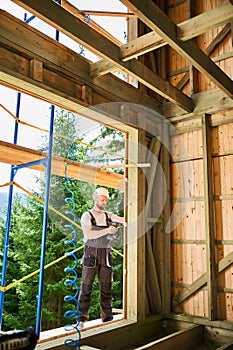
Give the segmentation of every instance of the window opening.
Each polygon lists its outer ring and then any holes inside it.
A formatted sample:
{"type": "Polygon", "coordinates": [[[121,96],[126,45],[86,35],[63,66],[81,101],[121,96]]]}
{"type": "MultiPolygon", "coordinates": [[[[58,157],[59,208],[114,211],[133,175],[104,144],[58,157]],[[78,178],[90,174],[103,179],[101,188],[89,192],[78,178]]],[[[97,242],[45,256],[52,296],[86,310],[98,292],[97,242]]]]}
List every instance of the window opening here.
{"type": "MultiPolygon", "coordinates": [[[[76,115],[76,122],[81,121],[81,130],[71,138],[64,133],[70,131],[66,118],[69,112],[56,109],[56,113],[60,113],[59,117],[55,119],[53,146],[53,157],[58,164],[61,158],[64,158],[65,145],[73,144],[83,166],[89,170],[84,172],[92,177],[92,184],[85,183],[82,174],[82,190],[81,203],[77,214],[81,214],[82,206],[86,208],[91,206],[91,193],[96,186],[93,169],[99,169],[104,182],[110,193],[111,198],[108,209],[115,212],[124,214],[124,186],[120,185],[120,190],[116,189],[119,181],[124,179],[125,145],[125,133],[81,116],[76,115]],[[85,203],[84,193],[87,198],[89,193],[89,203],[85,203]],[[109,173],[112,179],[108,182],[109,173]]],[[[25,233],[29,242],[22,244],[23,251],[17,253],[22,262],[24,252],[27,257],[28,268],[23,267],[15,282],[10,281],[4,292],[10,293],[9,299],[13,298],[13,290],[17,289],[20,295],[21,285],[26,279],[33,278],[30,294],[35,287],[38,269],[33,270],[28,258],[32,252],[33,246],[26,248],[31,240],[35,240],[38,254],[39,237],[35,238],[35,232],[38,228],[34,221],[38,221],[41,205],[44,201],[40,193],[44,183],[44,173],[40,171],[31,189],[26,188],[28,176],[31,170],[22,168],[22,174],[18,173],[13,185],[19,197],[18,206],[14,215],[23,215],[22,224],[17,240],[21,240],[25,233]],[[30,217],[26,221],[25,214],[30,217]],[[27,221],[27,227],[22,230],[27,221]],[[32,213],[37,214],[34,218],[32,213]]],[[[57,293],[55,279],[59,269],[58,264],[66,258],[62,256],[62,251],[59,240],[56,254],[53,251],[53,242],[63,229],[63,223],[67,222],[66,207],[61,200],[63,195],[59,189],[59,182],[64,185],[64,181],[61,176],[52,174],[50,180],[50,189],[48,227],[49,242],[47,247],[48,255],[45,259],[45,278],[53,278],[52,286],[46,283],[46,289],[51,297],[46,301],[53,308],[55,304],[51,299],[53,295],[57,293]],[[54,224],[55,216],[58,223],[54,224]],[[55,255],[60,251],[60,257],[55,255]],[[51,256],[56,257],[52,262],[51,256]]],[[[123,317],[123,283],[124,229],[120,228],[119,240],[113,243],[113,255],[117,262],[115,276],[121,276],[121,281],[115,278],[113,309],[118,319],[123,317]]],[[[45,141],[48,137],[48,130],[42,126],[38,127],[36,118],[32,124],[22,115],[17,121],[19,125],[19,131],[23,133],[21,147],[23,148],[23,139],[27,134],[27,150],[31,148],[29,138],[33,144],[32,151],[36,148],[42,155],[46,153],[45,141]],[[35,148],[35,134],[30,135],[32,128],[37,132],[40,141],[35,148]]],[[[15,122],[15,117],[8,107],[1,105],[5,117],[15,122]]],[[[45,327],[54,327],[53,320],[48,320],[45,327]]],[[[7,183],[0,183],[1,189],[7,189],[7,183]]],[[[30,97],[28,101],[30,106],[36,100],[30,97]]],[[[79,237],[81,238],[82,233],[78,222],[79,237]]],[[[79,180],[71,185],[75,189],[79,180]]],[[[81,252],[81,243],[77,248],[77,252],[81,252]]],[[[10,246],[16,248],[17,241],[10,246]]],[[[96,305],[91,312],[96,313],[96,305]]],[[[42,324],[46,317],[42,315],[42,324]]],[[[30,300],[32,309],[34,301],[30,300]]],[[[28,99],[23,95],[24,102],[28,99]]],[[[19,159],[21,163],[26,159],[19,159]]],[[[23,290],[31,287],[25,286],[23,290]]],[[[39,261],[37,256],[34,261],[39,261]]],[[[32,164],[34,168],[38,164],[32,164]]],[[[13,263],[10,258],[9,264],[13,263]]],[[[6,89],[7,94],[10,89],[6,89]]],[[[33,172],[38,173],[38,170],[33,172]]]]}

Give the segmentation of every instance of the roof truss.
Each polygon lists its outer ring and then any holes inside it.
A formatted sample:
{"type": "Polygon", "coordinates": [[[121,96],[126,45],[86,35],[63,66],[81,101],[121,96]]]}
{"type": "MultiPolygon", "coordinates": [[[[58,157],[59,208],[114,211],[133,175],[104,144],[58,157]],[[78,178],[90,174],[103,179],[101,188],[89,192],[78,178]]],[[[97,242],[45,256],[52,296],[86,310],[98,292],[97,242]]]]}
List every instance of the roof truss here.
{"type": "MultiPolygon", "coordinates": [[[[181,41],[182,33],[182,29],[178,27],[175,23],[171,21],[167,15],[151,0],[144,2],[140,0],[121,0],[126,6],[138,16],[138,18],[161,37],[174,49],[202,73],[207,76],[210,80],[214,81],[218,87],[224,91],[228,96],[233,97],[233,86],[232,81],[209,57],[191,41],[181,41]]],[[[231,13],[233,13],[233,7],[230,3],[231,13]]],[[[204,27],[208,30],[208,24],[204,27]]],[[[185,37],[189,39],[189,36],[185,37]]]]}
{"type": "MultiPolygon", "coordinates": [[[[232,22],[233,16],[232,5],[229,3],[225,3],[225,4],[194,17],[177,25],[179,32],[179,40],[186,41],[204,33],[221,25],[232,22]]],[[[151,31],[125,44],[121,45],[120,52],[120,56],[123,61],[129,60],[151,51],[159,48],[163,46],[167,45],[167,43],[160,35],[153,31],[151,31]]]]}
{"type": "MultiPolygon", "coordinates": [[[[107,70],[108,72],[109,63],[111,68],[112,65],[135,78],[143,84],[172,102],[178,105],[183,109],[190,113],[193,109],[193,104],[192,99],[177,89],[148,68],[144,65],[134,59],[129,62],[123,62],[120,58],[120,46],[117,45],[84,22],[73,15],[51,0],[35,0],[32,2],[29,0],[12,0],[43,20],[62,32],[74,40],[77,41],[86,47],[90,51],[107,60],[107,70]]],[[[92,76],[100,75],[100,68],[105,74],[106,70],[106,62],[104,61],[99,64],[93,64],[91,72],[92,76]]]]}
{"type": "Polygon", "coordinates": [[[90,77],[94,80],[109,72],[120,70],[130,75],[143,84],[183,110],[189,113],[193,111],[193,100],[177,88],[135,59],[135,57],[162,46],[168,44],[174,49],[203,74],[213,81],[226,94],[232,99],[233,93],[233,87],[232,80],[201,50],[190,39],[220,25],[233,21],[233,7],[231,1],[200,15],[190,19],[177,25],[171,21],[167,15],[151,0],[144,2],[137,0],[121,0],[132,12],[153,31],[131,42],[123,45],[118,42],[109,34],[97,27],[95,23],[91,25],[86,24],[82,18],[82,12],[75,8],[65,0],[62,7],[53,1],[40,0],[13,0],[13,1],[62,32],[74,40],[82,44],[89,50],[103,59],[90,65],[90,77]]]}

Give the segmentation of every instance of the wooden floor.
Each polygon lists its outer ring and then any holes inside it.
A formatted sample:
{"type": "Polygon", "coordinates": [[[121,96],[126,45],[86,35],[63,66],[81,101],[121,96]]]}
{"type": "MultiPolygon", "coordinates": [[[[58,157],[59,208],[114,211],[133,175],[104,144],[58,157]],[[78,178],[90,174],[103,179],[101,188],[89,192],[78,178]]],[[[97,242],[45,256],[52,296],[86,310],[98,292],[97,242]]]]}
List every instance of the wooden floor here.
{"type": "MultiPolygon", "coordinates": [[[[46,349],[45,344],[49,342],[65,338],[72,336],[72,334],[77,334],[77,330],[66,331],[65,327],[61,327],[59,328],[43,331],[40,334],[40,339],[38,340],[36,349],[46,349]]],[[[117,314],[119,315],[114,315],[114,317],[113,321],[105,323],[103,323],[101,318],[89,321],[84,324],[84,328],[81,331],[81,333],[85,332],[85,331],[93,329],[102,326],[107,326],[124,319],[122,314],[117,314]]]]}

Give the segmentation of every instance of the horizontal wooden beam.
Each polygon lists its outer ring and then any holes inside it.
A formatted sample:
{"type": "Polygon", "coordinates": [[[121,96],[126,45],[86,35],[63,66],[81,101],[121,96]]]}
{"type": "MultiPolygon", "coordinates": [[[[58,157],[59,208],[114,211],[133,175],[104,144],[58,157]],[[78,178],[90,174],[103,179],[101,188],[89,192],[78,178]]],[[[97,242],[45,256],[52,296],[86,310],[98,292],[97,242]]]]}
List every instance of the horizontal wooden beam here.
{"type": "Polygon", "coordinates": [[[167,44],[163,38],[153,31],[152,31],[141,36],[124,44],[120,46],[120,57],[123,62],[136,58],[151,51],[159,48],[163,46],[168,45],[167,44]]]}
{"type": "Polygon", "coordinates": [[[233,18],[233,6],[229,1],[219,6],[201,14],[183,22],[177,25],[178,30],[179,34],[179,40],[185,41],[189,40],[215,28],[223,25],[232,22],[233,18]]]}
{"type": "MultiPolygon", "coordinates": [[[[193,294],[205,285],[206,285],[207,281],[207,272],[202,275],[186,288],[175,296],[172,301],[173,308],[180,304],[190,297],[193,294]]],[[[221,272],[231,265],[232,265],[233,261],[233,252],[232,252],[220,260],[216,265],[216,270],[219,274],[221,272]]]]}
{"type": "MultiPolygon", "coordinates": [[[[175,23],[171,21],[167,15],[151,0],[149,0],[145,3],[140,0],[121,0],[129,9],[136,13],[140,20],[158,34],[175,50],[203,74],[211,80],[232,99],[233,97],[233,84],[231,78],[226,75],[207,55],[190,40],[188,41],[184,41],[180,40],[179,29],[175,23]]],[[[233,6],[230,5],[232,9],[233,11],[233,6]]]]}
{"type": "Polygon", "coordinates": [[[150,110],[160,115],[162,112],[162,107],[154,98],[150,97],[129,84],[114,76],[109,74],[97,80],[93,81],[89,76],[90,64],[88,60],[54,40],[41,33],[35,29],[4,11],[0,11],[0,49],[1,55],[0,68],[0,82],[4,85],[47,101],[51,103],[71,111],[84,114],[94,119],[99,109],[102,109],[98,116],[104,121],[104,110],[107,109],[109,117],[111,113],[109,107],[119,108],[119,114],[114,110],[112,114],[115,119],[127,124],[138,127],[141,123],[135,124],[139,120],[124,114],[120,113],[121,104],[127,103],[145,106],[150,110]],[[31,64],[35,62],[38,64],[31,64]]]}
{"type": "MultiPolygon", "coordinates": [[[[90,65],[86,59],[73,51],[64,47],[63,45],[48,37],[4,11],[0,10],[0,43],[2,52],[0,66],[0,82],[4,85],[39,98],[66,109],[79,113],[81,108],[83,114],[92,118],[96,119],[96,113],[91,106],[96,104],[95,111],[101,104],[106,105],[115,102],[124,102],[147,106],[150,110],[157,111],[157,113],[162,114],[172,122],[176,122],[206,113],[215,114],[213,113],[229,110],[233,108],[233,100],[228,97],[220,90],[212,90],[198,93],[193,95],[194,109],[193,113],[187,113],[179,107],[169,102],[163,102],[163,112],[160,104],[154,99],[146,95],[142,92],[113,75],[108,74],[99,79],[92,81],[89,76],[90,65]],[[35,57],[43,63],[43,77],[47,78],[42,83],[32,78],[29,73],[29,69],[30,61],[35,57]],[[83,101],[81,91],[83,85],[92,90],[92,104],[83,101]],[[62,69],[62,80],[60,76],[61,70],[59,67],[66,67],[62,69]],[[33,45],[36,41],[39,45],[33,45]],[[21,61],[26,59],[27,63],[21,61]],[[68,90],[65,87],[71,86],[68,90]],[[26,68],[22,70],[22,65],[26,68]]],[[[131,119],[128,113],[121,115],[121,121],[126,124],[138,127],[143,120],[133,118],[131,119]]]]}
{"type": "MultiPolygon", "coordinates": [[[[132,60],[129,62],[123,62],[120,58],[120,47],[105,37],[82,21],[63,9],[63,8],[53,1],[39,0],[35,0],[32,2],[29,0],[12,0],[16,3],[51,25],[55,28],[81,44],[96,55],[115,65],[119,69],[135,78],[143,84],[157,93],[168,99],[170,101],[177,104],[186,111],[191,112],[193,108],[192,99],[177,89],[141,63],[136,60],[132,60]]],[[[100,74],[100,68],[98,68],[99,62],[93,64],[91,71],[92,77],[96,76],[96,70],[100,74]]],[[[104,66],[104,73],[106,73],[105,64],[104,66]]]]}
{"type": "MultiPolygon", "coordinates": [[[[124,184],[125,180],[123,175],[101,169],[100,168],[84,164],[77,162],[70,164],[68,160],[64,158],[56,156],[52,156],[52,167],[51,171],[53,175],[64,176],[64,173],[66,164],[69,164],[67,167],[67,176],[76,179],[91,183],[109,187],[115,188],[119,190],[124,191],[124,184]]],[[[0,141],[0,162],[13,165],[20,165],[29,163],[44,159],[48,155],[44,152],[43,152],[16,145],[2,141],[0,141]]],[[[45,168],[43,164],[33,165],[28,167],[32,169],[45,172],[45,168]]]]}
{"type": "MultiPolygon", "coordinates": [[[[178,105],[186,111],[193,111],[193,103],[191,98],[186,95],[182,93],[176,88],[171,85],[167,80],[163,79],[148,68],[140,62],[134,59],[129,62],[130,66],[130,70],[125,71],[123,68],[123,71],[132,75],[143,84],[160,95],[167,99],[174,104],[178,105]],[[140,77],[139,72],[141,72],[140,77]]],[[[111,64],[109,64],[108,60],[101,60],[91,65],[91,74],[93,77],[97,77],[107,73],[109,66],[111,70],[111,64]]],[[[112,67],[114,70],[114,65],[112,67]]]]}
{"type": "MultiPolygon", "coordinates": [[[[232,24],[228,23],[223,28],[215,37],[209,44],[205,50],[204,51],[209,57],[212,52],[213,52],[219,43],[221,43],[230,31],[231,29],[231,25],[232,24]]],[[[176,85],[176,87],[181,91],[188,82],[190,78],[189,69],[187,66],[188,70],[186,73],[180,80],[176,85]]],[[[216,57],[212,60],[215,62],[216,62],[216,57]]]]}
{"type": "Polygon", "coordinates": [[[165,336],[160,339],[154,341],[142,346],[138,347],[137,346],[137,350],[165,350],[177,348],[185,349],[189,349],[198,345],[202,344],[203,340],[203,328],[204,327],[195,325],[186,329],[181,330],[173,333],[167,336],[165,336]]]}
{"type": "Polygon", "coordinates": [[[205,326],[209,327],[213,330],[218,328],[218,330],[223,332],[225,335],[231,339],[232,335],[232,321],[225,320],[221,320],[211,321],[204,317],[196,316],[186,314],[168,313],[170,314],[166,314],[166,318],[180,322],[186,322],[205,326]]]}
{"type": "Polygon", "coordinates": [[[164,116],[169,119],[170,122],[180,121],[183,119],[192,118],[193,116],[197,116],[206,113],[212,114],[223,111],[231,110],[233,107],[233,100],[220,90],[213,90],[197,93],[193,95],[194,109],[192,113],[185,113],[177,106],[175,106],[169,102],[164,102],[164,116]]]}
{"type": "Polygon", "coordinates": [[[135,17],[137,16],[133,13],[122,12],[104,11],[100,11],[86,10],[82,10],[82,12],[86,15],[94,16],[109,17],[123,17],[130,18],[135,17]]]}
{"type": "MultiPolygon", "coordinates": [[[[232,5],[227,2],[227,3],[185,21],[177,25],[179,32],[179,40],[184,41],[188,40],[204,33],[219,26],[224,24],[229,23],[233,20],[233,16],[232,5]]],[[[120,50],[120,56],[123,61],[126,61],[139,56],[155,49],[157,49],[167,44],[167,42],[159,35],[153,31],[143,35],[125,44],[121,45],[120,50]]]]}

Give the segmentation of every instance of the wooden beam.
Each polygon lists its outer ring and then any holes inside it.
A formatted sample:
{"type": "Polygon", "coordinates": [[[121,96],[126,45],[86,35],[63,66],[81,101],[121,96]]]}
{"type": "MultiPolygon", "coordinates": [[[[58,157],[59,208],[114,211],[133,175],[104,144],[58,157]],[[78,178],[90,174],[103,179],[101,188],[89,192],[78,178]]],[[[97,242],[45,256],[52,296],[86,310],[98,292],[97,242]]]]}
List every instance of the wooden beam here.
{"type": "Polygon", "coordinates": [[[233,20],[233,6],[228,2],[227,2],[217,7],[210,10],[181,23],[177,26],[179,34],[178,40],[186,41],[198,36],[210,30],[223,25],[229,23],[233,20]]]}
{"type": "MultiPolygon", "coordinates": [[[[150,303],[152,311],[156,313],[161,313],[162,309],[162,303],[161,292],[158,279],[158,275],[155,262],[151,240],[151,229],[146,234],[146,248],[147,252],[146,257],[147,261],[146,264],[146,272],[147,284],[149,291],[149,295],[151,298],[150,303]]],[[[155,177],[158,163],[158,159],[161,147],[161,143],[159,139],[152,138],[150,142],[146,161],[151,164],[151,168],[147,173],[148,180],[147,189],[147,196],[145,208],[145,215],[148,220],[149,208],[153,200],[152,195],[152,191],[154,186],[156,186],[155,181],[155,177]]]]}
{"type": "MultiPolygon", "coordinates": [[[[67,167],[67,176],[76,179],[96,184],[103,186],[107,186],[118,189],[124,192],[124,176],[122,175],[100,169],[100,168],[84,164],[77,162],[75,162],[67,167]]],[[[0,141],[0,162],[13,165],[19,165],[44,159],[47,155],[43,152],[27,148],[2,141],[0,141]]],[[[64,176],[65,166],[67,164],[69,164],[69,160],[57,156],[53,156],[52,161],[52,167],[51,171],[53,175],[64,176]]],[[[30,169],[41,171],[45,172],[45,167],[41,164],[29,166],[30,169]]]]}
{"type": "Polygon", "coordinates": [[[181,41],[180,39],[178,26],[173,22],[169,18],[152,0],[148,0],[146,3],[139,0],[120,0],[130,9],[148,26],[154,31],[158,33],[168,44],[201,72],[210,79],[231,98],[233,98],[233,84],[231,79],[199,48],[191,41],[181,41]]]}
{"type": "MultiPolygon", "coordinates": [[[[178,305],[179,305],[186,300],[193,294],[205,285],[207,284],[207,273],[205,273],[202,275],[196,280],[186,288],[175,296],[172,301],[173,308],[174,308],[178,305]]],[[[231,265],[233,264],[233,252],[232,252],[219,261],[216,265],[216,271],[219,273],[223,271],[231,265]]]]}
{"type": "Polygon", "coordinates": [[[148,150],[147,159],[146,158],[147,163],[151,164],[151,166],[147,171],[147,177],[148,181],[147,188],[147,197],[145,209],[145,214],[148,218],[149,210],[149,208],[151,200],[153,200],[152,195],[153,188],[155,184],[154,183],[156,173],[157,169],[159,155],[161,148],[161,143],[160,139],[156,138],[153,137],[150,142],[148,150]]]}
{"type": "MultiPolygon", "coordinates": [[[[192,96],[193,96],[193,94],[199,90],[198,88],[199,84],[198,73],[197,69],[194,66],[190,65],[189,65],[189,73],[188,71],[189,77],[189,82],[190,80],[189,89],[189,95],[192,96]]],[[[188,14],[189,18],[191,18],[195,16],[196,12],[196,6],[194,6],[194,4],[192,0],[187,0],[188,14]]],[[[194,39],[193,38],[193,42],[197,43],[198,42],[194,39]]],[[[185,75],[183,78],[185,79],[185,75]]]]}
{"type": "MultiPolygon", "coordinates": [[[[102,105],[117,102],[119,106],[119,101],[141,105],[145,105],[152,110],[161,114],[162,110],[161,105],[154,99],[144,94],[133,86],[110,74],[94,81],[89,77],[90,65],[88,60],[42,33],[4,11],[0,11],[0,44],[1,58],[0,82],[4,85],[47,101],[72,111],[80,113],[82,109],[86,116],[94,117],[95,111],[102,105]],[[30,71],[31,61],[35,59],[42,63],[42,71],[38,80],[38,73],[35,77],[31,75],[30,71]],[[38,45],[33,44],[37,41],[38,45]]],[[[130,124],[130,118],[126,115],[127,124],[130,124]]],[[[102,116],[105,111],[101,111],[102,116]]]]}
{"type": "Polygon", "coordinates": [[[214,224],[213,189],[213,175],[212,152],[212,141],[211,124],[210,115],[204,115],[202,118],[202,129],[203,151],[203,161],[204,183],[204,193],[205,215],[206,246],[207,275],[208,299],[208,316],[210,320],[214,320],[218,318],[217,297],[217,278],[215,256],[215,241],[214,224]]]}
{"type": "Polygon", "coordinates": [[[171,312],[171,245],[170,241],[171,237],[170,223],[171,211],[171,204],[170,199],[171,193],[170,182],[171,184],[170,177],[170,154],[169,150],[170,130],[170,125],[167,121],[163,123],[162,140],[163,145],[162,149],[161,160],[164,178],[164,186],[163,191],[164,195],[163,218],[163,222],[164,226],[163,230],[164,252],[164,285],[163,298],[164,303],[163,305],[165,314],[171,312]]]}
{"type": "MultiPolygon", "coordinates": [[[[230,3],[225,3],[225,4],[194,17],[177,25],[177,28],[180,29],[179,40],[184,41],[202,34],[221,25],[231,22],[233,18],[232,11],[232,7],[230,3]]],[[[167,44],[167,42],[158,34],[152,31],[152,32],[146,34],[141,36],[136,39],[124,44],[120,48],[120,56],[123,61],[129,60],[135,58],[152,50],[157,49],[167,44]]]]}
{"type": "MultiPolygon", "coordinates": [[[[223,333],[226,337],[230,337],[231,341],[232,339],[232,321],[225,320],[221,320],[211,321],[204,317],[190,315],[186,314],[170,313],[171,314],[165,316],[169,319],[174,320],[180,322],[186,322],[200,325],[208,327],[213,330],[219,331],[223,333]]],[[[215,338],[217,341],[216,337],[215,338]]],[[[228,349],[231,350],[233,349],[228,349]]]]}
{"type": "Polygon", "coordinates": [[[176,348],[187,349],[191,349],[191,347],[194,347],[203,343],[203,328],[204,327],[195,325],[190,327],[186,329],[180,330],[162,338],[151,342],[139,347],[137,347],[137,350],[167,350],[176,348]]]}
{"type": "Polygon", "coordinates": [[[233,100],[225,95],[221,90],[215,90],[217,89],[194,94],[193,96],[194,106],[194,111],[191,113],[185,113],[178,107],[173,105],[169,102],[164,102],[164,110],[163,115],[171,121],[179,121],[183,119],[191,118],[194,116],[203,115],[203,113],[213,114],[218,112],[225,111],[229,110],[233,108],[233,100]]]}
{"type": "MultiPolygon", "coordinates": [[[[136,256],[137,264],[134,268],[134,270],[136,266],[136,273],[135,277],[137,282],[137,290],[138,288],[137,297],[137,321],[144,320],[146,313],[146,252],[146,239],[145,235],[146,229],[146,217],[142,214],[144,211],[146,199],[146,178],[143,169],[137,169],[138,181],[132,182],[131,183],[137,184],[137,194],[138,198],[137,203],[137,211],[138,215],[137,218],[138,222],[137,239],[137,251],[136,256]]],[[[137,153],[139,163],[146,163],[146,132],[145,128],[138,130],[138,134],[137,143],[128,143],[128,152],[131,147],[130,154],[137,153]]],[[[130,238],[131,233],[129,229],[128,233],[130,238]]],[[[130,244],[134,243],[131,240],[130,244]]],[[[141,119],[143,117],[140,115],[141,119]]],[[[130,279],[129,282],[130,285],[130,279]]]]}
{"type": "MultiPolygon", "coordinates": [[[[171,102],[178,105],[183,109],[187,111],[192,111],[192,99],[186,95],[182,93],[177,89],[170,85],[167,80],[163,79],[148,68],[140,62],[134,59],[129,62],[130,66],[130,71],[126,71],[129,73],[144,85],[170,101],[171,102]],[[140,77],[138,74],[139,70],[141,72],[140,77]],[[132,74],[133,71],[136,74],[132,74]]],[[[106,73],[107,71],[106,69],[109,65],[106,60],[101,60],[91,65],[91,75],[95,77],[106,73]]]]}
{"type": "MultiPolygon", "coordinates": [[[[129,18],[127,22],[127,40],[130,41],[131,41],[137,38],[138,36],[138,29],[139,31],[138,24],[138,20],[135,16],[135,18],[129,18]]],[[[127,77],[127,81],[134,86],[138,88],[138,84],[139,85],[137,80],[129,75],[127,77]]]]}
{"type": "MultiPolygon", "coordinates": [[[[88,50],[114,64],[119,69],[126,73],[131,75],[143,84],[166,98],[172,102],[177,104],[184,110],[191,112],[193,107],[192,99],[178,90],[145,66],[136,60],[132,60],[131,62],[122,62],[120,58],[120,47],[113,43],[88,25],[65,10],[53,1],[39,0],[34,0],[33,3],[29,0],[12,0],[16,3],[59,30],[74,40],[85,46],[88,50]]],[[[101,70],[98,67],[99,64],[103,64],[98,62],[93,64],[91,71],[92,76],[95,76],[95,71],[97,70],[99,76],[101,70]]],[[[104,74],[106,71],[104,68],[104,74]]]]}
{"type": "MultiPolygon", "coordinates": [[[[229,22],[217,35],[208,46],[205,51],[205,52],[208,56],[214,51],[216,47],[226,36],[230,31],[231,29],[231,25],[229,22]]],[[[186,72],[184,76],[181,79],[176,85],[176,87],[180,90],[182,90],[189,80],[189,72],[186,72]]]]}
{"type": "MultiPolygon", "coordinates": [[[[115,319],[114,321],[103,324],[101,319],[89,321],[90,329],[87,324],[87,329],[81,330],[81,338],[80,342],[81,350],[83,345],[95,347],[102,349],[106,348],[106,344],[110,344],[110,349],[113,350],[119,349],[119,343],[122,349],[129,349],[134,344],[139,344],[151,337],[160,336],[164,330],[163,325],[161,320],[161,316],[155,315],[157,316],[152,316],[140,322],[132,322],[129,320],[121,320],[115,319]]],[[[78,334],[76,330],[67,332],[63,326],[54,330],[52,330],[41,332],[41,336],[37,344],[37,350],[58,350],[56,349],[65,350],[66,348],[64,343],[67,338],[67,334],[72,337],[78,334]]]]}
{"type": "Polygon", "coordinates": [[[126,43],[120,46],[120,57],[123,62],[130,60],[139,56],[147,53],[151,51],[159,48],[168,44],[156,33],[152,31],[126,43]]]}
{"type": "Polygon", "coordinates": [[[94,16],[109,17],[124,17],[128,18],[135,17],[137,16],[133,13],[122,12],[104,11],[82,10],[82,12],[86,15],[94,16]]]}
{"type": "Polygon", "coordinates": [[[208,56],[209,55],[214,51],[218,44],[219,44],[223,41],[230,31],[231,29],[231,24],[229,23],[222,28],[222,29],[209,44],[205,50],[205,52],[208,56]]]}
{"type": "MultiPolygon", "coordinates": [[[[90,18],[90,20],[88,23],[88,25],[96,30],[104,36],[113,42],[118,45],[119,45],[123,44],[121,42],[102,27],[90,18]]],[[[77,7],[73,6],[70,2],[66,0],[62,0],[62,7],[71,13],[76,17],[83,21],[85,21],[85,16],[86,12],[81,10],[77,9],[77,7]]],[[[86,13],[90,14],[90,12],[88,12],[86,13]]]]}
{"type": "MultiPolygon", "coordinates": [[[[126,184],[127,197],[130,198],[130,202],[128,206],[128,214],[126,231],[126,269],[127,273],[126,292],[126,318],[130,320],[136,321],[145,319],[145,288],[146,284],[145,279],[145,218],[142,214],[145,203],[145,180],[142,172],[137,168],[127,168],[127,177],[129,180],[126,184]],[[134,187],[129,184],[136,184],[134,187]]],[[[140,145],[144,143],[145,135],[145,131],[141,130],[135,130],[134,135],[132,132],[129,136],[128,143],[128,151],[127,153],[129,162],[136,164],[139,162],[145,162],[145,157],[143,160],[143,151],[146,149],[140,145]]]]}

